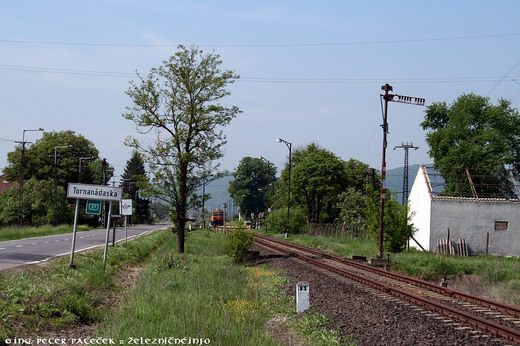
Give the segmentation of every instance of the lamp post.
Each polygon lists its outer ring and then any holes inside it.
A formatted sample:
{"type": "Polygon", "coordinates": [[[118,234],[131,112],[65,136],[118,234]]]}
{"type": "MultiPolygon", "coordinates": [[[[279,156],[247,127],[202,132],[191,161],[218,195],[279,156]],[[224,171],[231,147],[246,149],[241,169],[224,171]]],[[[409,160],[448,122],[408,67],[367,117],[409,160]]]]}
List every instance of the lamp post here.
{"type": "Polygon", "coordinates": [[[56,184],[57,176],[57,150],[60,149],[70,148],[70,145],[63,145],[61,146],[55,146],[54,149],[54,165],[53,169],[54,185],[54,225],[58,225],[58,217],[57,212],[58,208],[57,187],[57,182],[56,184]]]}
{"type": "Polygon", "coordinates": [[[37,132],[44,131],[43,127],[37,129],[25,129],[23,130],[22,141],[16,143],[21,143],[22,147],[22,149],[20,159],[20,172],[19,205],[18,222],[21,227],[23,220],[22,212],[23,210],[24,198],[23,190],[24,180],[23,172],[24,170],[24,166],[25,144],[30,142],[25,142],[25,132],[37,132]]]}
{"type": "Polygon", "coordinates": [[[287,147],[289,151],[289,160],[288,191],[287,212],[287,227],[285,235],[285,237],[287,237],[290,226],[290,208],[291,186],[291,180],[292,158],[292,143],[280,138],[278,138],[277,142],[282,143],[284,143],[287,147]]]}

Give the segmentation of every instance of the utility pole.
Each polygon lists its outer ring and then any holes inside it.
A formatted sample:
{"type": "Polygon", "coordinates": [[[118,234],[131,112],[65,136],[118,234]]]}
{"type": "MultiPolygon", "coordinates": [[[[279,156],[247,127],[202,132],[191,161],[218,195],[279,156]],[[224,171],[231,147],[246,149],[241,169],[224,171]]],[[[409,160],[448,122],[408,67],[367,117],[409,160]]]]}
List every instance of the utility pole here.
{"type": "Polygon", "coordinates": [[[289,156],[288,177],[288,189],[287,210],[287,228],[285,233],[285,237],[287,238],[290,228],[290,215],[291,193],[291,181],[292,159],[292,143],[280,138],[278,138],[277,142],[282,143],[284,143],[287,147],[289,151],[289,156]]]}
{"type": "Polygon", "coordinates": [[[393,87],[388,84],[384,84],[380,89],[384,91],[384,95],[380,95],[381,100],[384,100],[383,113],[383,122],[382,126],[383,130],[382,159],[381,179],[380,200],[380,205],[378,237],[378,258],[383,258],[384,222],[384,210],[386,194],[385,186],[384,186],[386,174],[386,151],[387,145],[388,123],[388,103],[391,102],[405,103],[410,104],[424,106],[425,102],[425,98],[421,98],[391,94],[389,92],[393,91],[393,87]]]}
{"type": "Polygon", "coordinates": [[[408,162],[409,149],[413,149],[416,150],[420,147],[416,147],[411,143],[403,143],[399,146],[395,146],[392,150],[399,149],[403,149],[405,154],[404,159],[403,183],[402,194],[402,204],[406,206],[408,198],[409,191],[408,187],[409,183],[409,174],[408,176],[409,170],[409,160],[408,162]]]}
{"type": "Polygon", "coordinates": [[[55,146],[54,149],[54,164],[53,171],[54,193],[54,225],[58,225],[58,205],[57,186],[57,166],[58,162],[57,149],[63,149],[68,148],[71,146],[69,145],[62,145],[60,146],[55,146]]]}
{"type": "Polygon", "coordinates": [[[24,159],[25,153],[25,144],[30,143],[25,141],[25,132],[29,132],[44,131],[43,127],[36,129],[23,129],[22,142],[15,142],[21,144],[22,146],[21,154],[20,159],[20,175],[19,198],[19,203],[18,222],[20,227],[23,222],[23,218],[24,196],[23,190],[24,180],[24,167],[25,163],[24,159]]]}

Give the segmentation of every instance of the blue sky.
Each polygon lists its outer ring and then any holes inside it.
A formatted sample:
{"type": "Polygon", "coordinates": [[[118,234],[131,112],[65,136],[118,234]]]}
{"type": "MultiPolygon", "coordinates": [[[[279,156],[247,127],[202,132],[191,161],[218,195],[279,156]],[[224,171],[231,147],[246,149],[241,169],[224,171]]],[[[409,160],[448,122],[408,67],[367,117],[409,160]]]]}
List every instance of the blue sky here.
{"type": "MultiPolygon", "coordinates": [[[[225,68],[235,70],[242,78],[231,87],[232,95],[223,102],[239,106],[243,112],[225,131],[229,137],[221,167],[232,170],[244,156],[264,156],[280,167],[286,160],[287,148],[275,140],[280,137],[293,143],[293,148],[316,142],[344,159],[355,158],[380,169],[381,155],[381,113],[379,97],[381,84],[390,83],[397,94],[424,97],[427,104],[437,101],[451,102],[463,93],[472,92],[490,97],[494,103],[500,97],[513,100],[515,108],[520,106],[520,0],[481,1],[257,1],[30,1],[18,0],[0,2],[0,168],[6,165],[6,154],[15,147],[9,140],[21,140],[23,130],[41,127],[48,131],[72,129],[90,139],[121,174],[131,150],[121,143],[127,135],[134,134],[133,125],[121,116],[130,101],[125,92],[135,70],[144,74],[152,67],[158,66],[174,52],[177,44],[194,45],[221,55],[225,68]],[[86,71],[103,71],[94,75],[86,75],[86,71]]],[[[410,155],[410,163],[430,162],[423,131],[419,126],[424,114],[424,107],[391,103],[389,109],[388,167],[402,166],[404,152],[391,149],[402,142],[412,142],[421,148],[410,155]]],[[[26,140],[35,141],[41,134],[26,132],[26,140]]]]}

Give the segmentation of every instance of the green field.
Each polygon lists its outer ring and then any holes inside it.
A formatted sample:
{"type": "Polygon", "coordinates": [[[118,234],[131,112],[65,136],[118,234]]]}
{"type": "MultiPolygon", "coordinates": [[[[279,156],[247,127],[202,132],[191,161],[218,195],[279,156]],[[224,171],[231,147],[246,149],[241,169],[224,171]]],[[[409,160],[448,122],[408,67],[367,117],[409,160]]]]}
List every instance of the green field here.
{"type": "MultiPolygon", "coordinates": [[[[60,225],[56,226],[46,225],[47,226],[31,227],[10,227],[0,228],[0,241],[12,240],[16,240],[20,239],[38,237],[59,234],[72,233],[72,225],[60,225]]],[[[77,229],[79,231],[85,231],[91,229],[87,226],[83,225],[79,225],[77,229]]]]}

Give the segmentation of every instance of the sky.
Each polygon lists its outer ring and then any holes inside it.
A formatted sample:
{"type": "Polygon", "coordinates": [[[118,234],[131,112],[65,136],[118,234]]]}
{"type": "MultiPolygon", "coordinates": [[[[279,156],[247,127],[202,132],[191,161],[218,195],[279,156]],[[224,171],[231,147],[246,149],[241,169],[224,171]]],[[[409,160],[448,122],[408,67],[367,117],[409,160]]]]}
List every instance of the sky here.
{"type": "MultiPolygon", "coordinates": [[[[511,100],[515,108],[520,107],[520,0],[401,1],[185,1],[127,0],[51,1],[0,1],[0,169],[7,165],[7,155],[22,138],[23,130],[42,127],[47,131],[73,130],[89,139],[116,169],[116,175],[121,175],[132,151],[122,143],[125,137],[136,134],[134,125],[121,115],[132,102],[125,93],[136,72],[145,74],[153,67],[159,66],[175,52],[178,44],[198,46],[206,52],[220,54],[224,68],[234,71],[242,77],[228,88],[232,94],[221,102],[227,105],[236,105],[243,111],[225,130],[227,143],[221,165],[223,169],[233,170],[244,156],[263,156],[280,168],[287,160],[288,148],[275,140],[281,138],[292,143],[293,149],[315,142],[346,160],[354,158],[380,170],[382,145],[381,86],[386,83],[392,84],[395,94],[425,98],[427,106],[433,102],[452,102],[461,94],[470,92],[489,97],[493,103],[502,98],[511,100]]],[[[430,163],[424,130],[419,126],[423,118],[425,107],[390,102],[388,110],[389,128],[387,162],[389,169],[403,165],[403,150],[391,150],[405,141],[420,148],[410,153],[409,163],[430,163]]],[[[33,142],[42,136],[40,132],[26,132],[25,140],[33,142]]]]}

